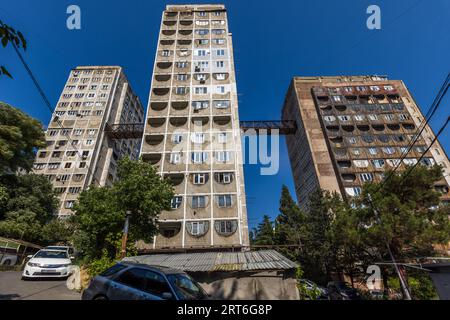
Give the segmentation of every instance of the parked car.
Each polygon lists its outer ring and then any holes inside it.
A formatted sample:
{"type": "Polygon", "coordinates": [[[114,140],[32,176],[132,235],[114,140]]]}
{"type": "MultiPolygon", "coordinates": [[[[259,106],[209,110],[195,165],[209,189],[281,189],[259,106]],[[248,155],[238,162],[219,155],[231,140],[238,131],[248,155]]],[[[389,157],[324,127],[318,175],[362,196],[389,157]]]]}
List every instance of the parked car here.
{"type": "Polygon", "coordinates": [[[199,284],[182,271],[164,267],[127,262],[120,262],[115,265],[98,276],[93,278],[88,288],[82,293],[82,300],[200,300],[207,299],[208,296],[199,284]]]}
{"type": "Polygon", "coordinates": [[[329,294],[331,300],[361,300],[361,297],[357,290],[349,286],[344,282],[340,281],[336,281],[334,282],[329,282],[327,286],[329,294]]]}
{"type": "Polygon", "coordinates": [[[327,300],[329,299],[328,290],[324,287],[320,286],[316,284],[312,281],[307,279],[301,279],[297,282],[301,285],[307,290],[311,292],[314,297],[314,294],[317,298],[315,299],[322,300],[327,300]]]}
{"type": "Polygon", "coordinates": [[[67,251],[69,255],[73,255],[74,253],[74,248],[69,246],[46,246],[45,249],[54,250],[56,250],[67,251]]]}
{"type": "Polygon", "coordinates": [[[57,278],[66,278],[70,275],[71,269],[71,260],[74,257],[70,257],[66,250],[57,250],[43,249],[38,251],[35,255],[27,256],[31,259],[26,263],[22,276],[23,280],[34,278],[46,277],[57,278]]]}

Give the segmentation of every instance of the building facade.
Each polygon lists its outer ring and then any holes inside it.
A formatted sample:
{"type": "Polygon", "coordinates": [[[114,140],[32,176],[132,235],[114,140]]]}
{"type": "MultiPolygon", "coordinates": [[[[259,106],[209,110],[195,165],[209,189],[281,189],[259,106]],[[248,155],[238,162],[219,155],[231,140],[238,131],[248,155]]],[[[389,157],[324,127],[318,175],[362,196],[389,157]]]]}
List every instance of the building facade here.
{"type": "MultiPolygon", "coordinates": [[[[401,159],[412,139],[419,134],[421,124],[424,123],[424,117],[412,96],[402,81],[376,76],[339,76],[335,77],[296,77],[292,80],[286,96],[282,113],[282,119],[296,120],[298,128],[295,136],[287,136],[286,140],[298,201],[302,208],[307,209],[309,196],[317,188],[338,192],[345,198],[357,195],[361,192],[361,186],[367,181],[381,181],[386,170],[393,169],[399,164],[399,170],[403,170],[409,165],[414,165],[426,150],[435,137],[431,128],[427,125],[409,153],[400,164],[401,159]]],[[[441,192],[443,201],[450,201],[450,165],[448,157],[437,140],[422,159],[421,164],[429,166],[436,163],[442,166],[444,171],[444,178],[435,186],[441,192]]]]}
{"type": "Polygon", "coordinates": [[[142,105],[138,98],[133,92],[121,67],[113,66],[84,66],[74,68],[70,73],[45,134],[47,146],[37,152],[33,172],[46,175],[52,183],[59,196],[60,204],[58,215],[62,218],[72,214],[72,207],[80,192],[92,184],[102,186],[111,184],[116,178],[117,161],[124,156],[128,156],[132,159],[138,159],[141,139],[131,139],[113,140],[109,138],[105,131],[106,124],[131,123],[143,122],[144,112],[142,105]]]}
{"type": "Polygon", "coordinates": [[[158,223],[160,232],[149,247],[154,249],[177,248],[243,248],[249,245],[239,122],[237,92],[233,56],[232,37],[228,30],[227,13],[224,5],[169,5],[163,13],[161,23],[141,152],[142,158],[156,166],[160,174],[173,182],[176,195],[172,201],[172,210],[161,213],[158,223]]]}

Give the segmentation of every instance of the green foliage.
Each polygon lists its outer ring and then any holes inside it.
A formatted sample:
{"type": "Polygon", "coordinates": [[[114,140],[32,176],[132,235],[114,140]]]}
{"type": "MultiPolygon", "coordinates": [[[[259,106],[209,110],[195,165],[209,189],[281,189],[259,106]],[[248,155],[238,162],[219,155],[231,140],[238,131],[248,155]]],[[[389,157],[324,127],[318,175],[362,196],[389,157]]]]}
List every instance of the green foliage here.
{"type": "Polygon", "coordinates": [[[271,245],[275,244],[273,222],[271,221],[269,216],[265,215],[263,217],[263,221],[256,227],[252,233],[252,244],[257,245],[271,245]]]}
{"type": "MultiPolygon", "coordinates": [[[[426,272],[422,271],[409,271],[407,282],[408,282],[408,286],[411,292],[412,298],[416,300],[434,300],[439,298],[431,280],[426,272]]],[[[389,287],[397,292],[401,292],[400,282],[398,277],[390,277],[388,280],[389,287]]]]}
{"type": "Polygon", "coordinates": [[[105,250],[104,249],[100,258],[94,260],[87,265],[87,271],[90,277],[94,277],[94,276],[98,275],[114,265],[115,263],[115,259],[112,259],[106,249],[105,250]]]}
{"type": "MultiPolygon", "coordinates": [[[[7,25],[0,20],[0,41],[3,47],[7,47],[8,43],[12,43],[16,45],[17,49],[18,48],[22,47],[25,51],[27,47],[27,43],[23,35],[20,31],[17,31],[11,27],[7,25]]],[[[5,75],[11,78],[12,78],[12,76],[8,71],[5,66],[1,65],[0,68],[0,76],[5,75]]]]}
{"type": "Polygon", "coordinates": [[[123,159],[119,162],[118,171],[119,180],[110,187],[93,187],[81,193],[77,202],[74,207],[75,215],[71,218],[76,230],[74,234],[74,245],[80,250],[87,261],[91,261],[99,258],[104,254],[105,250],[110,258],[115,257],[119,247],[116,243],[120,240],[127,210],[131,212],[129,234],[129,244],[136,239],[150,241],[157,231],[155,223],[158,214],[163,210],[169,210],[173,192],[170,182],[161,178],[156,172],[152,165],[141,160],[135,162],[128,159],[123,159]]]}
{"type": "Polygon", "coordinates": [[[54,213],[59,203],[51,184],[45,176],[33,174],[22,174],[16,175],[11,174],[0,176],[0,191],[1,196],[0,207],[0,235],[7,237],[21,239],[42,244],[50,243],[46,237],[49,233],[42,232],[57,223],[48,224],[55,219],[54,213]]]}
{"type": "Polygon", "coordinates": [[[35,158],[35,150],[45,146],[45,138],[41,123],[37,120],[30,117],[21,111],[7,104],[0,102],[0,175],[13,173],[20,168],[29,171],[31,168],[35,158]]]}

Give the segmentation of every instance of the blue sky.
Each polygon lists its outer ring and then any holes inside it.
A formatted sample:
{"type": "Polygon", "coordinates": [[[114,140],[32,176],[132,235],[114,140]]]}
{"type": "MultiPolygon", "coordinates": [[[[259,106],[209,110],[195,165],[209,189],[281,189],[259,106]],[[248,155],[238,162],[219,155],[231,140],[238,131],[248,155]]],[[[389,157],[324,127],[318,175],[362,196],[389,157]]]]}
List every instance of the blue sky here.
{"type": "MultiPolygon", "coordinates": [[[[220,2],[227,6],[231,31],[233,35],[241,120],[279,120],[282,102],[292,76],[376,74],[404,80],[423,111],[427,110],[450,68],[450,0],[400,0],[290,1],[232,0],[220,2]],[[382,17],[382,29],[373,31],[366,29],[366,8],[372,4],[380,5],[382,17]]],[[[167,2],[163,1],[112,0],[80,1],[47,0],[35,1],[14,0],[0,2],[0,19],[23,32],[28,40],[29,48],[24,55],[53,105],[55,105],[66,80],[69,70],[78,65],[122,65],[134,89],[146,106],[161,14],[167,2]],[[72,32],[66,28],[66,7],[71,4],[80,5],[82,13],[82,30],[72,32]]],[[[286,184],[293,192],[293,183],[284,140],[280,144],[280,169],[278,175],[261,177],[259,165],[245,165],[246,189],[250,227],[256,226],[264,213],[274,217],[278,214],[278,202],[282,184],[286,184]]],[[[0,100],[16,106],[47,124],[51,115],[11,48],[0,49],[0,62],[8,67],[15,79],[0,77],[0,100]]],[[[447,96],[431,124],[436,132],[449,114],[449,100],[447,96]]],[[[442,135],[441,142],[449,154],[450,148],[449,130],[442,135]]],[[[186,1],[173,1],[169,3],[186,3],[186,1]]],[[[214,3],[210,0],[195,3],[214,3]]]]}

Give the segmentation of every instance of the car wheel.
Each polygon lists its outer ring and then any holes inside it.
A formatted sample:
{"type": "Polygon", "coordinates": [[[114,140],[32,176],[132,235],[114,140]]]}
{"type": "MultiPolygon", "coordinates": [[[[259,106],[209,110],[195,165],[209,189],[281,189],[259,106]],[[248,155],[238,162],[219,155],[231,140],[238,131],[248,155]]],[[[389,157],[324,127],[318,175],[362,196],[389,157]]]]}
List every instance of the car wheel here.
{"type": "Polygon", "coordinates": [[[10,266],[11,265],[11,261],[12,260],[8,259],[4,261],[3,264],[5,266],[10,266]]]}
{"type": "Polygon", "coordinates": [[[92,300],[108,300],[106,296],[100,295],[98,296],[97,296],[92,300]]]}

